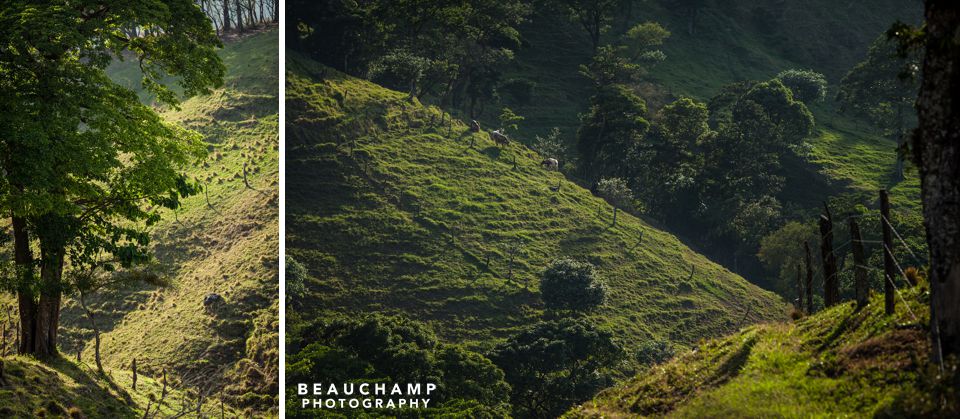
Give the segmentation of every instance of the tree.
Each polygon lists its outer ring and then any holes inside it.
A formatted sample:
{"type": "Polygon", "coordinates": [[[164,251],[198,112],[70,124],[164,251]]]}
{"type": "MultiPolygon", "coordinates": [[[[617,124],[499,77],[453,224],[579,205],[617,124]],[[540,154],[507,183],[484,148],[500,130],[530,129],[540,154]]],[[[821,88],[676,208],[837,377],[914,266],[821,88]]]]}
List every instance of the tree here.
{"type": "Polygon", "coordinates": [[[448,345],[442,345],[436,356],[438,367],[443,373],[441,380],[440,394],[444,400],[457,399],[475,400],[486,406],[494,407],[504,411],[509,411],[510,386],[505,382],[505,373],[490,360],[482,355],[468,350],[460,346],[448,345]]]}
{"type": "Polygon", "coordinates": [[[598,275],[593,265],[587,262],[580,262],[565,258],[553,261],[542,275],[540,287],[541,295],[546,307],[552,310],[556,310],[586,312],[594,309],[603,303],[606,293],[606,288],[599,280],[598,275]]]}
{"type": "Polygon", "coordinates": [[[593,52],[596,53],[600,45],[601,37],[609,28],[609,24],[613,19],[615,13],[622,0],[564,0],[563,4],[566,8],[568,16],[579,24],[587,33],[589,37],[593,52]]]}
{"type": "Polygon", "coordinates": [[[808,104],[815,102],[820,102],[825,99],[827,92],[827,82],[825,76],[812,70],[806,70],[790,69],[779,73],[775,78],[791,90],[795,99],[808,104]]]}
{"type": "Polygon", "coordinates": [[[644,100],[630,91],[626,86],[617,84],[603,87],[591,100],[590,110],[584,115],[577,136],[577,146],[585,178],[593,180],[603,176],[627,176],[625,160],[633,153],[649,127],[649,123],[644,116],[647,110],[644,100]]]}
{"type": "Polygon", "coordinates": [[[430,64],[418,82],[417,95],[437,95],[443,106],[465,106],[473,117],[485,101],[492,99],[499,83],[503,66],[512,60],[514,51],[520,47],[519,25],[531,11],[531,4],[518,0],[470,0],[458,2],[440,2],[429,0],[396,1],[390,0],[353,1],[341,0],[310,1],[294,0],[286,6],[298,12],[287,21],[289,47],[323,63],[353,75],[364,76],[372,63],[379,61],[384,51],[406,51],[430,64]]]}
{"type": "Polygon", "coordinates": [[[307,269],[289,254],[286,256],[285,271],[286,293],[287,305],[293,305],[298,304],[306,294],[306,283],[309,277],[307,269]]]}
{"type": "Polygon", "coordinates": [[[815,242],[818,238],[816,226],[811,222],[802,223],[798,221],[790,221],[761,239],[757,255],[768,272],[777,273],[777,279],[774,283],[773,289],[785,297],[791,295],[794,288],[794,267],[804,262],[804,252],[801,243],[808,242],[815,242]]]}
{"type": "Polygon", "coordinates": [[[616,227],[617,216],[619,207],[628,207],[632,205],[633,195],[625,180],[620,178],[602,178],[597,185],[597,194],[607,200],[614,207],[614,212],[612,225],[616,227]]]}
{"type": "MultiPolygon", "coordinates": [[[[867,58],[853,67],[843,78],[836,98],[842,106],[840,111],[848,111],[865,117],[882,130],[883,134],[895,140],[900,149],[907,139],[905,133],[913,124],[910,120],[914,115],[909,111],[916,98],[919,85],[918,72],[920,68],[920,57],[918,52],[912,51],[901,56],[897,52],[897,43],[889,40],[886,35],[880,35],[869,48],[867,58]]],[[[904,150],[898,151],[896,165],[897,180],[903,179],[904,150]]]]}
{"type": "Polygon", "coordinates": [[[681,217],[696,206],[694,197],[696,180],[703,166],[701,143],[716,134],[708,126],[709,114],[706,105],[689,98],[682,97],[662,108],[658,113],[648,133],[642,141],[633,164],[637,168],[631,183],[647,213],[666,218],[681,217]]]}
{"type": "Polygon", "coordinates": [[[735,122],[744,126],[754,118],[757,111],[762,111],[767,117],[772,126],[750,125],[761,129],[750,133],[755,134],[762,134],[762,140],[772,142],[774,146],[794,146],[813,133],[814,119],[808,108],[794,97],[790,89],[785,86],[778,78],[768,81],[755,84],[739,99],[733,109],[733,118],[735,122]],[[753,104],[759,105],[760,109],[750,106],[753,104]]]}
{"type": "Polygon", "coordinates": [[[542,136],[537,135],[531,148],[532,148],[539,153],[541,157],[550,158],[556,158],[562,162],[567,156],[567,146],[561,135],[561,130],[557,127],[553,127],[547,136],[542,136]]]}
{"type": "Polygon", "coordinates": [[[312,324],[298,326],[288,334],[288,353],[287,378],[293,382],[352,382],[357,380],[420,383],[437,383],[436,403],[431,404],[456,410],[458,406],[463,407],[465,401],[478,401],[488,414],[480,417],[502,417],[509,412],[509,386],[505,381],[505,374],[489,358],[460,346],[440,344],[434,333],[425,324],[405,318],[377,315],[371,315],[360,318],[345,318],[332,320],[320,320],[312,324]]]}
{"type": "Polygon", "coordinates": [[[410,100],[418,95],[418,87],[421,81],[430,68],[432,63],[429,59],[416,55],[405,49],[399,49],[387,53],[370,63],[368,74],[368,78],[389,87],[408,90],[410,100]]]}
{"type": "Polygon", "coordinates": [[[670,342],[665,340],[648,340],[642,344],[637,350],[635,356],[636,360],[641,364],[648,366],[660,364],[672,358],[677,351],[670,342]]]}
{"type": "Polygon", "coordinates": [[[18,296],[22,333],[19,351],[43,358],[55,354],[61,295],[70,288],[63,274],[65,264],[76,267],[93,264],[102,253],[110,255],[103,267],[110,272],[117,265],[128,267],[148,259],[149,234],[141,228],[158,222],[162,208],[177,209],[181,198],[199,190],[182,172],[185,167],[201,160],[206,151],[198,135],[162,121],[152,108],[140,103],[135,93],[111,81],[103,72],[113,59],[131,53],[143,71],[142,85],[163,104],[176,106],[179,97],[164,80],[173,75],[186,96],[203,93],[222,82],[224,70],[215,50],[221,45],[205,15],[189,0],[159,2],[129,2],[115,5],[6,3],[0,11],[0,39],[4,39],[0,61],[0,87],[5,93],[0,101],[0,147],[3,151],[0,211],[10,215],[13,229],[16,276],[3,287],[18,296]],[[130,27],[150,28],[137,35],[119,30],[130,27]]]}
{"type": "Polygon", "coordinates": [[[661,62],[667,57],[659,48],[665,41],[672,34],[657,22],[644,22],[635,25],[628,30],[624,35],[623,45],[627,50],[632,61],[641,63],[651,65],[661,62]]]}
{"type": "Polygon", "coordinates": [[[503,370],[507,381],[510,385],[514,417],[556,418],[574,405],[589,399],[600,389],[612,383],[608,371],[623,357],[623,351],[614,341],[611,333],[597,328],[584,319],[565,318],[558,320],[541,322],[526,329],[495,348],[490,356],[491,360],[503,370]]]}
{"type": "Polygon", "coordinates": [[[500,128],[503,129],[504,133],[516,133],[519,128],[519,123],[523,121],[525,118],[513,112],[510,108],[503,107],[499,116],[500,128]]]}
{"type": "Polygon", "coordinates": [[[960,100],[955,93],[960,87],[960,45],[956,38],[956,31],[960,24],[960,4],[946,1],[925,0],[926,23],[922,32],[903,27],[896,28],[895,33],[905,45],[924,48],[920,92],[917,102],[918,126],[913,135],[911,143],[914,161],[919,168],[925,225],[930,256],[930,323],[934,361],[941,361],[947,357],[960,355],[960,305],[956,299],[960,292],[960,238],[956,233],[960,228],[960,145],[960,100]]]}
{"type": "Polygon", "coordinates": [[[671,34],[659,24],[654,22],[644,22],[636,25],[627,31],[620,43],[602,46],[595,49],[590,64],[580,66],[580,73],[592,80],[597,89],[614,84],[628,84],[639,80],[649,68],[666,59],[666,55],[658,49],[671,34]]]}

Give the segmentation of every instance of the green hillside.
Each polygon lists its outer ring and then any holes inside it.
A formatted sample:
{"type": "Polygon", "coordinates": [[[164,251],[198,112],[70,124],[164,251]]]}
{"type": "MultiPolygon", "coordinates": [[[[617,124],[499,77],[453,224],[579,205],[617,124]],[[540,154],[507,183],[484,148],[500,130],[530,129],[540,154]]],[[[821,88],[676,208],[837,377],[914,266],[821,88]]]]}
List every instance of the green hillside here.
{"type": "MultiPolygon", "coordinates": [[[[158,379],[165,368],[172,382],[187,386],[202,385],[225,399],[229,408],[263,413],[276,408],[278,388],[278,103],[278,29],[271,27],[228,40],[220,54],[227,69],[224,87],[206,96],[193,97],[181,103],[180,109],[161,110],[164,118],[202,133],[210,154],[200,166],[188,170],[191,177],[203,184],[206,191],[187,199],[180,210],[163,212],[163,220],[150,230],[156,262],[146,268],[171,283],[167,288],[144,284],[118,290],[104,291],[88,298],[87,304],[94,310],[102,336],[102,358],[109,375],[121,381],[135,358],[142,380],[158,379]],[[226,302],[217,312],[205,312],[202,302],[208,293],[219,293],[226,302]]],[[[69,372],[73,369],[89,370],[94,364],[93,330],[76,300],[72,298],[63,302],[60,349],[72,359],[81,350],[82,367],[59,368],[50,379],[62,383],[47,389],[51,398],[70,399],[56,390],[80,379],[94,379],[69,372]]],[[[141,416],[149,394],[120,385],[134,401],[103,400],[126,409],[106,416],[141,416]]],[[[110,76],[138,90],[136,63],[122,62],[110,67],[110,76]]],[[[90,399],[115,398],[118,393],[92,393],[90,399]]],[[[35,400],[45,400],[43,392],[35,400]]],[[[41,406],[26,404],[25,409],[41,406]]]]}
{"type": "Polygon", "coordinates": [[[485,350],[506,336],[535,321],[541,312],[537,279],[550,260],[564,255],[595,263],[609,289],[607,302],[594,317],[612,331],[631,350],[645,340],[658,339],[684,344],[734,331],[744,325],[786,316],[783,301],[695,252],[661,229],[633,216],[621,214],[616,227],[611,227],[612,207],[557,173],[542,169],[538,155],[517,143],[498,149],[485,133],[473,134],[464,123],[396,92],[342,74],[290,52],[287,64],[287,253],[307,268],[311,278],[291,320],[369,312],[404,315],[429,323],[445,339],[485,350]]]}
{"type": "Polygon", "coordinates": [[[883,315],[883,295],[875,295],[864,309],[856,310],[854,302],[848,302],[792,323],[774,323],[752,326],[728,337],[708,342],[613,388],[605,390],[564,416],[570,418],[620,418],[654,416],[687,417],[910,417],[951,416],[947,400],[955,400],[956,393],[928,362],[929,340],[926,333],[929,320],[928,291],[919,287],[905,290],[893,316],[883,315]]]}
{"type": "Polygon", "coordinates": [[[189,394],[170,380],[165,391],[162,379],[155,379],[142,375],[138,376],[136,390],[132,389],[132,374],[128,371],[111,371],[105,376],[98,375],[88,364],[78,364],[64,358],[59,358],[45,364],[28,357],[12,357],[3,359],[3,384],[0,388],[0,416],[7,418],[63,417],[74,418],[124,418],[143,417],[149,411],[150,416],[169,417],[186,414],[190,415],[219,416],[222,411],[224,415],[239,416],[241,412],[215,398],[209,399],[200,404],[198,413],[194,394],[189,394]]]}

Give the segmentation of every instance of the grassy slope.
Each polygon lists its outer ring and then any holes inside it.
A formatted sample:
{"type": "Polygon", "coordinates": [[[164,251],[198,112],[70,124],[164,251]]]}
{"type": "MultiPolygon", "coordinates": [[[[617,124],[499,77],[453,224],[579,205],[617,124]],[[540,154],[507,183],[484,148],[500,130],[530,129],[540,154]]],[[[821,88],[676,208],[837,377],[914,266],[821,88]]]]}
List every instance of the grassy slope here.
{"type": "MultiPolygon", "coordinates": [[[[734,0],[710,3],[698,13],[692,34],[689,29],[690,17],[682,10],[654,1],[637,4],[629,17],[616,21],[608,33],[606,43],[625,30],[625,22],[657,21],[673,33],[662,47],[668,59],[652,69],[640,91],[652,113],[678,96],[689,96],[704,101],[715,95],[724,84],[745,80],[765,80],[788,68],[811,68],[826,74],[831,85],[829,94],[832,100],[837,84],[848,69],[863,58],[870,43],[896,20],[915,21],[920,13],[919,6],[899,0],[884,0],[870,3],[850,2],[842,4],[827,0],[796,2],[734,0]],[[767,16],[760,12],[761,7],[773,12],[767,16]]],[[[530,104],[509,104],[526,119],[521,127],[530,139],[535,134],[544,135],[552,126],[560,127],[565,136],[572,141],[579,124],[578,114],[584,111],[590,93],[588,84],[578,73],[578,66],[589,61],[589,48],[585,31],[556,13],[544,12],[535,15],[523,29],[524,43],[506,77],[530,80],[537,84],[530,104]]],[[[895,163],[895,143],[878,135],[876,130],[837,115],[828,99],[827,105],[816,106],[813,110],[818,122],[818,133],[810,141],[810,151],[801,162],[787,162],[795,181],[787,183],[784,197],[807,206],[817,206],[827,195],[847,191],[863,191],[889,187],[895,163]]],[[[893,188],[891,194],[896,206],[915,207],[919,184],[914,174],[893,188]]],[[[494,123],[496,112],[487,112],[485,122],[494,123]]]]}
{"type": "Polygon", "coordinates": [[[557,173],[541,169],[537,155],[516,143],[500,151],[485,134],[472,134],[460,120],[453,124],[435,108],[409,102],[403,94],[343,75],[288,53],[287,73],[288,219],[288,253],[305,265],[313,277],[302,313],[336,314],[376,311],[403,314],[432,323],[443,337],[484,348],[535,320],[541,311],[537,295],[538,275],[553,257],[568,256],[586,259],[598,265],[609,290],[609,301],[597,316],[630,347],[655,336],[683,344],[736,330],[744,323],[784,317],[784,304],[770,293],[761,290],[683,245],[674,237],[632,216],[621,214],[617,228],[610,228],[611,207],[557,173]],[[511,265],[510,246],[519,248],[511,265]],[[560,184],[559,194],[549,190],[560,184]]]}
{"type": "MultiPolygon", "coordinates": [[[[3,359],[4,372],[3,384],[0,388],[0,417],[9,418],[57,417],[130,418],[142,417],[148,405],[151,412],[157,412],[156,401],[163,390],[163,382],[143,375],[138,376],[137,390],[132,390],[132,374],[126,371],[110,371],[107,376],[98,375],[87,365],[60,358],[48,363],[41,363],[29,357],[12,357],[3,359]]],[[[170,384],[160,410],[160,417],[171,417],[187,409],[197,409],[195,404],[184,404],[183,392],[170,384]]],[[[205,402],[201,409],[205,416],[220,416],[221,408],[218,398],[205,402]]],[[[228,405],[223,405],[224,414],[233,417],[240,413],[228,405]]]]}
{"type": "Polygon", "coordinates": [[[649,416],[704,417],[832,417],[889,415],[917,400],[921,375],[925,374],[928,349],[926,327],[929,319],[925,291],[917,287],[903,292],[909,308],[898,299],[896,313],[892,316],[883,315],[883,295],[875,295],[864,309],[857,311],[851,301],[793,323],[774,323],[752,326],[728,337],[708,342],[618,386],[601,392],[595,399],[576,408],[565,416],[572,418],[617,418],[649,416]]]}
{"type": "MultiPolygon", "coordinates": [[[[103,359],[107,368],[126,369],[135,357],[142,373],[157,375],[161,368],[182,373],[223,374],[228,395],[247,396],[231,401],[263,410],[275,404],[278,388],[278,200],[278,30],[274,29],[228,42],[221,53],[228,71],[224,87],[207,96],[192,98],[182,103],[181,109],[162,112],[168,120],[202,132],[211,154],[199,167],[189,169],[190,176],[206,184],[211,208],[203,194],[189,198],[176,215],[168,211],[152,234],[157,261],[172,281],[172,287],[158,289],[147,285],[105,293],[93,301],[103,333],[103,359]],[[220,293],[228,302],[218,315],[205,314],[201,303],[207,293],[220,293]],[[246,188],[243,179],[244,163],[251,188],[246,188]]],[[[66,301],[63,312],[63,351],[74,354],[78,339],[83,342],[83,360],[89,364],[93,358],[92,334],[75,301],[66,301]]],[[[122,83],[136,76],[128,64],[111,67],[111,74],[122,83]]]]}

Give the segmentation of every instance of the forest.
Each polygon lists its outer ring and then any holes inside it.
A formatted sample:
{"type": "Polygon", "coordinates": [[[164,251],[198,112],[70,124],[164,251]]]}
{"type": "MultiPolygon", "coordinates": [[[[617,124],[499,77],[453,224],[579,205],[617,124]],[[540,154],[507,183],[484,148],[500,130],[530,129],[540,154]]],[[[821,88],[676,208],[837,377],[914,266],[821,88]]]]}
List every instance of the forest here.
{"type": "MultiPolygon", "coordinates": [[[[922,123],[947,123],[942,108],[924,103],[938,94],[926,70],[950,73],[946,63],[934,64],[930,45],[956,26],[942,2],[877,1],[873,3],[681,0],[336,1],[286,3],[287,215],[287,383],[360,379],[439,382],[440,403],[423,414],[483,417],[784,416],[933,416],[957,413],[956,314],[950,304],[956,267],[955,188],[941,178],[957,171],[950,144],[922,123]]],[[[365,412],[301,409],[295,393],[287,391],[287,413],[293,417],[362,416],[365,412]]],[[[944,40],[939,53],[956,53],[956,46],[944,40]]]]}
{"type": "Polygon", "coordinates": [[[87,1],[4,1],[0,7],[0,143],[3,153],[0,199],[4,219],[0,224],[0,312],[0,417],[172,417],[222,415],[262,415],[276,412],[278,380],[277,246],[278,132],[278,3],[265,1],[204,2],[159,0],[131,2],[87,1]]]}

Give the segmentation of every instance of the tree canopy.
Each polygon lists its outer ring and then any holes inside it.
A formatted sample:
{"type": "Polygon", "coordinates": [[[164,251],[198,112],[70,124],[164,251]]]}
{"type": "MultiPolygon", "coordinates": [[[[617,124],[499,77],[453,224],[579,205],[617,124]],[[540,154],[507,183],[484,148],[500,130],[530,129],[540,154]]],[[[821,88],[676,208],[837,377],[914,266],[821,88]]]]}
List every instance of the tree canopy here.
{"type": "Polygon", "coordinates": [[[5,93],[0,102],[0,145],[4,150],[0,188],[0,206],[12,219],[17,276],[4,287],[18,294],[23,335],[20,351],[45,356],[55,352],[60,299],[67,288],[62,276],[65,259],[74,267],[97,266],[109,270],[145,261],[149,235],[143,228],[158,221],[161,208],[177,208],[181,198],[197,191],[182,170],[206,155],[199,135],[163,121],[152,108],[141,103],[134,92],[111,81],[103,71],[113,60],[131,57],[141,65],[143,86],[162,104],[175,107],[181,97],[203,93],[222,83],[224,69],[215,51],[221,46],[205,14],[193,2],[185,0],[156,1],[109,3],[95,1],[32,3],[5,3],[0,14],[0,86],[5,93]],[[38,242],[39,260],[34,258],[31,245],[38,242]],[[173,77],[182,94],[172,87],[167,77],[173,77]],[[124,31],[135,26],[141,31],[124,31]]]}

